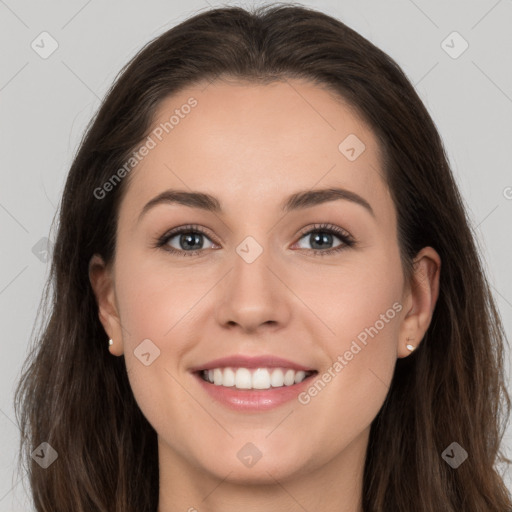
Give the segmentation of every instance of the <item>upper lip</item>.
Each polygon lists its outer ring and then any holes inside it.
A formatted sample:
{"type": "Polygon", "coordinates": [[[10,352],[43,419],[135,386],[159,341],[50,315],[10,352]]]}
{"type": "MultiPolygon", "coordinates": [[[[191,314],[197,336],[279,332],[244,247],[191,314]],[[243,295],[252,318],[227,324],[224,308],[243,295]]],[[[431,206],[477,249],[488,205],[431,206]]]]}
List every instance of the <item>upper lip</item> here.
{"type": "Polygon", "coordinates": [[[258,368],[279,367],[290,368],[299,371],[315,371],[314,368],[307,367],[286,359],[272,355],[251,356],[237,355],[233,355],[216,359],[191,368],[190,371],[193,372],[218,368],[227,367],[258,368]]]}

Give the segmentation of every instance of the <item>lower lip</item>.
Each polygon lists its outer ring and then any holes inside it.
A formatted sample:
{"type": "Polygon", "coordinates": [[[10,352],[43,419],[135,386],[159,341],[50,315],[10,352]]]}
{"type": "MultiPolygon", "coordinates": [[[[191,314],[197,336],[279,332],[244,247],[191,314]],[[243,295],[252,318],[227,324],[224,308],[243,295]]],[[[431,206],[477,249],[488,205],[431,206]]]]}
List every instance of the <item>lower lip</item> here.
{"type": "Polygon", "coordinates": [[[246,390],[226,387],[208,382],[201,378],[198,373],[194,373],[194,377],[198,380],[203,389],[215,400],[225,406],[238,411],[257,412],[269,410],[277,407],[294,399],[311,384],[312,379],[318,374],[314,373],[300,383],[289,386],[285,386],[263,390],[246,390]]]}

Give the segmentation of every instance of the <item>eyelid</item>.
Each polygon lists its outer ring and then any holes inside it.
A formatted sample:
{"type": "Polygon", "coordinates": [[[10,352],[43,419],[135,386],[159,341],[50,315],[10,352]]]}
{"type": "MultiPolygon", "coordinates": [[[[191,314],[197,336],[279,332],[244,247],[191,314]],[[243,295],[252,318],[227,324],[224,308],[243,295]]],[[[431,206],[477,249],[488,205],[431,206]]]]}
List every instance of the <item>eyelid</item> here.
{"type": "Polygon", "coordinates": [[[199,225],[195,224],[188,224],[184,225],[177,226],[168,230],[162,235],[157,238],[157,243],[159,246],[164,244],[171,238],[183,233],[193,232],[197,232],[202,234],[209,239],[214,243],[218,245],[215,241],[215,237],[210,234],[209,230],[199,225]]]}
{"type": "Polygon", "coordinates": [[[317,223],[312,226],[307,227],[302,229],[299,233],[300,238],[306,234],[309,234],[316,231],[326,230],[327,231],[332,231],[338,234],[338,236],[341,235],[348,239],[353,240],[352,236],[349,232],[342,228],[338,226],[328,223],[317,223]]]}

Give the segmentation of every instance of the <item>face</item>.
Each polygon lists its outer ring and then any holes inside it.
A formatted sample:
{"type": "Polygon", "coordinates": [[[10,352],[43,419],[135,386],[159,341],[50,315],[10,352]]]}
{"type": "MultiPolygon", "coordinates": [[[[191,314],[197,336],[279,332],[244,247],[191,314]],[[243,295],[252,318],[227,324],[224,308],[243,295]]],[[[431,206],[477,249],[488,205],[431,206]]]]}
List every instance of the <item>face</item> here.
{"type": "Polygon", "coordinates": [[[297,80],[263,85],[220,82],[190,88],[163,101],[147,143],[149,151],[129,175],[129,183],[119,211],[115,260],[107,275],[111,283],[107,299],[109,307],[100,306],[101,320],[114,343],[111,354],[124,355],[132,390],[140,408],[158,434],[160,460],[220,478],[247,481],[285,480],[345,461],[351,452],[363,455],[370,426],[386,396],[397,358],[405,355],[407,315],[413,311],[413,298],[407,294],[399,254],[395,208],[383,176],[377,138],[348,105],[317,85],[297,80]],[[214,196],[209,209],[200,201],[161,200],[145,206],[165,191],[197,192],[214,196]],[[213,368],[214,383],[204,381],[195,370],[213,368]],[[320,195],[311,192],[338,188],[342,192],[320,195]],[[173,128],[161,129],[174,113],[173,128]],[[214,362],[228,356],[249,358],[214,362]],[[288,201],[295,194],[304,194],[302,200],[288,201]]]}

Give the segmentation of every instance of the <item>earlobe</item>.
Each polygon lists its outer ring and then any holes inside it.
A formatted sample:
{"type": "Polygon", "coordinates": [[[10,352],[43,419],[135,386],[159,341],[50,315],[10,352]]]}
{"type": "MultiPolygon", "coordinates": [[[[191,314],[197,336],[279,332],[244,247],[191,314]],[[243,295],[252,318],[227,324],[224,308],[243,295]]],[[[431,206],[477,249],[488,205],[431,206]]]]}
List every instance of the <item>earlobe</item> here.
{"type": "MultiPolygon", "coordinates": [[[[104,262],[100,255],[94,254],[89,261],[89,280],[95,296],[98,307],[98,315],[100,320],[107,335],[110,339],[117,340],[117,344],[121,345],[120,321],[115,302],[115,292],[111,270],[104,262]]],[[[113,343],[109,343],[110,352],[120,355],[122,350],[119,351],[113,343]]]]}
{"type": "Polygon", "coordinates": [[[398,354],[399,358],[408,356],[419,347],[420,342],[423,338],[431,322],[436,303],[439,295],[439,284],[441,260],[437,252],[431,247],[425,247],[419,252],[414,261],[414,270],[408,293],[408,302],[411,304],[402,322],[399,339],[398,354]]]}

